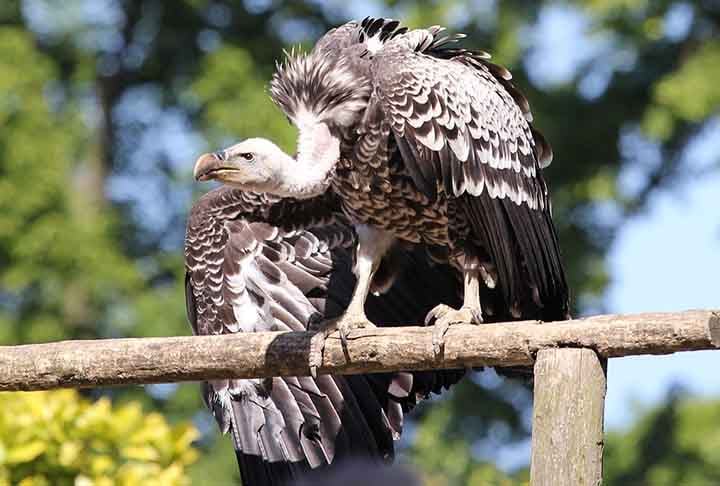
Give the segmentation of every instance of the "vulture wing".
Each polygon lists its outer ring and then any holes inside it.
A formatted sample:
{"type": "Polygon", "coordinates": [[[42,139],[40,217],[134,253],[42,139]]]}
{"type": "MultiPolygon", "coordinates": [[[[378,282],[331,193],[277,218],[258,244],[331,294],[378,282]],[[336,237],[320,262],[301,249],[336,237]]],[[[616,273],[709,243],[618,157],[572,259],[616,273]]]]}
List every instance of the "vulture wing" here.
{"type": "Polygon", "coordinates": [[[509,91],[509,72],[485,61],[486,54],[458,49],[443,49],[433,34],[434,30],[416,30],[393,39],[373,57],[373,78],[374,90],[367,117],[371,117],[372,110],[381,110],[391,127],[406,163],[416,183],[431,196],[435,195],[437,183],[441,183],[447,193],[459,196],[466,193],[477,196],[486,191],[494,198],[508,198],[517,204],[525,203],[534,208],[544,209],[548,201],[540,175],[535,136],[529,122],[529,111],[522,108],[528,104],[516,90],[509,91]]]}
{"type": "MultiPolygon", "coordinates": [[[[336,204],[331,195],[303,202],[282,200],[222,187],[203,196],[190,212],[185,246],[187,313],[195,334],[217,334],[279,330],[305,330],[312,316],[338,314],[346,307],[354,284],[349,251],[355,237],[350,226],[333,212],[336,204]]],[[[463,372],[423,372],[348,376],[290,377],[266,379],[219,380],[203,384],[204,399],[223,431],[232,435],[244,485],[281,485],[307,471],[328,466],[345,458],[359,456],[385,462],[393,458],[393,441],[401,432],[403,413],[415,405],[416,399],[458,381],[463,372]]],[[[458,286],[451,268],[430,268],[422,257],[415,259],[387,296],[369,299],[368,314],[378,322],[417,323],[438,298],[457,298],[458,286]]],[[[412,252],[401,256],[407,260],[416,258],[412,252]]]]}
{"type": "Polygon", "coordinates": [[[553,158],[550,146],[530,125],[531,116],[527,99],[510,83],[511,75],[507,70],[488,62],[487,53],[448,47],[459,37],[440,37],[441,28],[436,27],[424,30],[415,30],[393,38],[372,59],[373,91],[361,131],[366,137],[381,136],[384,126],[392,134],[408,171],[419,189],[433,199],[439,189],[459,200],[476,237],[480,240],[497,267],[505,299],[514,317],[535,317],[550,320],[566,318],[568,311],[568,293],[555,231],[551,218],[548,191],[540,170],[553,158]]]}

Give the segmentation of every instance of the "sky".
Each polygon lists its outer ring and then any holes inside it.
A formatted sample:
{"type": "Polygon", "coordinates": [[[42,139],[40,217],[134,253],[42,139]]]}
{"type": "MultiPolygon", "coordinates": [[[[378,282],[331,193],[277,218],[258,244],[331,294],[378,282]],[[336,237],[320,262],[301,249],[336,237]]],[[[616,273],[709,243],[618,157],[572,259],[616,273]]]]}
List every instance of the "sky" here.
{"type": "MultiPolygon", "coordinates": [[[[606,294],[607,307],[611,312],[626,313],[720,308],[720,220],[717,216],[720,205],[720,173],[709,177],[699,177],[681,186],[655,194],[647,212],[627,223],[618,236],[608,258],[611,273],[614,279],[606,294]]],[[[667,356],[648,356],[611,359],[608,366],[608,391],[606,401],[606,428],[617,428],[628,424],[641,408],[662,401],[670,385],[678,384],[695,394],[720,397],[720,382],[717,378],[717,372],[720,368],[720,352],[714,351],[680,353],[667,356]]],[[[709,141],[705,150],[717,160],[720,150],[717,142],[709,141]]],[[[720,140],[720,130],[716,130],[714,140],[720,140]]]]}

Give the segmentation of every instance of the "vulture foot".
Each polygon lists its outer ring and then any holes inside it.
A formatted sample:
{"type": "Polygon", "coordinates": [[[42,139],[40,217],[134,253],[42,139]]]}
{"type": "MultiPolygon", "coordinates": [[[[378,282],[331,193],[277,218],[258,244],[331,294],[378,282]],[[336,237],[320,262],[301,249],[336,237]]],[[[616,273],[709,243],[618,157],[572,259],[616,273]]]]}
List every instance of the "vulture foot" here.
{"type": "Polygon", "coordinates": [[[458,324],[481,324],[483,321],[480,310],[463,306],[458,310],[444,304],[440,304],[432,309],[427,315],[425,319],[425,324],[428,325],[434,320],[432,343],[435,357],[439,357],[444,348],[444,336],[451,325],[458,324]]]}
{"type": "Polygon", "coordinates": [[[317,378],[317,371],[322,362],[324,348],[327,337],[335,331],[339,332],[343,348],[346,348],[349,335],[352,330],[357,329],[371,327],[376,327],[367,318],[364,314],[348,312],[337,318],[325,320],[311,325],[309,330],[315,332],[311,339],[309,357],[309,361],[310,373],[313,378],[317,378]]]}

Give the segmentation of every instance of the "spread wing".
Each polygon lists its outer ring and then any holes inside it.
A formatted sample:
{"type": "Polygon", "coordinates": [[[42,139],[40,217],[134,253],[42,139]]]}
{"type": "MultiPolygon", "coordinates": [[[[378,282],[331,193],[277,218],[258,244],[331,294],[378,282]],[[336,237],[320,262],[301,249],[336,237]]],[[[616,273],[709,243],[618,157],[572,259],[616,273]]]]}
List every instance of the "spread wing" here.
{"type": "Polygon", "coordinates": [[[458,37],[440,37],[440,27],[424,30],[416,30],[396,37],[373,57],[372,66],[374,90],[365,117],[368,125],[360,132],[369,137],[382,137],[382,126],[389,127],[408,171],[419,189],[434,198],[439,189],[459,199],[478,238],[497,266],[506,301],[516,317],[566,318],[568,309],[568,292],[555,231],[550,214],[550,200],[541,169],[551,162],[552,152],[546,141],[532,127],[530,110],[526,98],[510,83],[511,75],[507,70],[489,62],[487,53],[449,47],[458,37]]]}
{"type": "MultiPolygon", "coordinates": [[[[216,334],[278,330],[304,330],[314,314],[337,315],[346,307],[354,284],[349,251],[354,238],[350,225],[334,216],[334,203],[329,195],[305,202],[287,202],[221,187],[203,197],[191,211],[186,238],[186,289],[188,316],[195,334],[216,334]]],[[[204,398],[223,431],[232,435],[244,484],[280,484],[309,470],[328,466],[344,458],[360,456],[386,462],[394,457],[393,440],[401,432],[403,413],[415,404],[416,399],[457,381],[463,373],[404,373],[349,376],[290,377],[261,380],[219,380],[204,384],[204,398]]],[[[417,322],[433,303],[431,289],[420,295],[426,304],[419,304],[411,297],[419,285],[402,285],[417,279],[417,275],[399,278],[397,288],[386,298],[373,298],[368,301],[368,314],[379,322],[417,322]]],[[[457,293],[458,288],[451,271],[439,271],[434,281],[443,286],[440,294],[457,293]]]]}

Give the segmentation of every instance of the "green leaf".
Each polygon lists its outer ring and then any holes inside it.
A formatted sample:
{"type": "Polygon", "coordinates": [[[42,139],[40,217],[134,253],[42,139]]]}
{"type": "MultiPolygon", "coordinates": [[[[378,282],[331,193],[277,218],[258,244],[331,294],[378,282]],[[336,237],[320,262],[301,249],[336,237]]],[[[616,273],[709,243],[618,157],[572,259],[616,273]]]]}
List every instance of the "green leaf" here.
{"type": "Polygon", "coordinates": [[[15,446],[8,451],[6,458],[6,464],[18,464],[32,461],[46,451],[48,445],[40,440],[36,440],[25,444],[15,446]]]}

